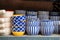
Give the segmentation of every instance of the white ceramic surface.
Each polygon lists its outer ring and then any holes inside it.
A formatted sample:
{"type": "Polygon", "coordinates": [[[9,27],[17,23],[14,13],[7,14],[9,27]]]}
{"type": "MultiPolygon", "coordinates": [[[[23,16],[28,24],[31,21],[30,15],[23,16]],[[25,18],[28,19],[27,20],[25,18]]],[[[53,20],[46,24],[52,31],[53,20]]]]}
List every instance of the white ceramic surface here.
{"type": "Polygon", "coordinates": [[[4,17],[12,17],[14,12],[12,11],[6,11],[6,14],[5,12],[4,17]]]}
{"type": "Polygon", "coordinates": [[[0,24],[0,27],[6,28],[10,28],[11,24],[9,21],[8,23],[6,23],[0,24]]]}
{"type": "Polygon", "coordinates": [[[1,18],[5,17],[9,17],[13,16],[14,11],[12,11],[0,10],[0,17],[3,17],[1,18]]]}
{"type": "Polygon", "coordinates": [[[3,23],[10,22],[11,21],[10,18],[0,18],[0,24],[3,23]]]}
{"type": "Polygon", "coordinates": [[[11,29],[9,28],[5,28],[2,30],[0,30],[0,34],[3,35],[9,35],[11,33],[11,29]]]}
{"type": "Polygon", "coordinates": [[[0,10],[0,15],[2,15],[7,11],[4,10],[0,10]]]}

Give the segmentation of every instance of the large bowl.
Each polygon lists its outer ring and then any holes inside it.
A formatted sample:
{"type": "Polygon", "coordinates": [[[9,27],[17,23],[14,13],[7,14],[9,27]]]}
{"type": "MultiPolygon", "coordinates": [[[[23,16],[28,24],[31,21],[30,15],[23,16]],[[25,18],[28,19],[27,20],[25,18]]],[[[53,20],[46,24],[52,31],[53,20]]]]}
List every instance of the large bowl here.
{"type": "Polygon", "coordinates": [[[25,32],[25,27],[26,17],[23,15],[14,15],[12,18],[12,32],[14,36],[23,36],[25,32]]]}
{"type": "Polygon", "coordinates": [[[27,20],[27,25],[26,30],[28,35],[38,35],[40,30],[40,25],[39,27],[40,22],[39,24],[40,21],[37,19],[38,20],[34,19],[29,19],[31,20],[27,20]]]}
{"type": "Polygon", "coordinates": [[[41,34],[44,35],[49,35],[53,34],[54,30],[54,26],[53,21],[49,21],[48,19],[48,21],[44,20],[45,21],[41,21],[41,34]]]}

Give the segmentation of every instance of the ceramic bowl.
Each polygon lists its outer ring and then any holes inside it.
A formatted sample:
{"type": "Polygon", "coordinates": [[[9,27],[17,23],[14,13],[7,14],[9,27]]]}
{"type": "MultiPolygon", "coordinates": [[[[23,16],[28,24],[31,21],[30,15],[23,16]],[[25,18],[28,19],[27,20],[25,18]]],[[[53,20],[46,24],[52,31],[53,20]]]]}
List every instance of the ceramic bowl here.
{"type": "Polygon", "coordinates": [[[25,25],[26,19],[27,18],[23,15],[14,15],[12,18],[12,32],[14,36],[23,36],[25,32],[25,27],[26,23],[25,25]]]}
{"type": "Polygon", "coordinates": [[[0,30],[0,35],[2,35],[6,36],[11,34],[11,29],[9,28],[4,28],[0,30]]]}
{"type": "Polygon", "coordinates": [[[39,34],[40,26],[39,27],[40,23],[38,22],[41,22],[37,19],[29,19],[31,20],[27,20],[27,25],[26,30],[29,36],[30,35],[38,35],[39,34]]]}
{"type": "Polygon", "coordinates": [[[53,21],[47,20],[43,20],[45,21],[41,21],[41,34],[44,35],[49,35],[53,34],[54,30],[54,26],[53,21]]]}

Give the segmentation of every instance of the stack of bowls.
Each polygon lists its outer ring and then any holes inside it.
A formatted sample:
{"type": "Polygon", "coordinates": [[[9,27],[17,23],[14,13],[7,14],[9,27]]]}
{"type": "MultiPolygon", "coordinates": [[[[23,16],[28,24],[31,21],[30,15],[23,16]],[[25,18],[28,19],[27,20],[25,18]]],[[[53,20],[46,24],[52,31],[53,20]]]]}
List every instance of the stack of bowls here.
{"type": "Polygon", "coordinates": [[[40,30],[40,20],[37,18],[29,18],[31,19],[27,19],[27,25],[26,30],[29,36],[30,35],[38,35],[38,34],[40,30]]]}
{"type": "Polygon", "coordinates": [[[47,20],[42,20],[41,23],[41,34],[44,35],[49,35],[53,34],[54,30],[54,26],[53,21],[47,20]]]}
{"type": "Polygon", "coordinates": [[[27,11],[27,24],[26,31],[28,35],[38,35],[40,28],[40,22],[39,24],[40,21],[38,17],[37,19],[37,12],[31,11],[27,11]]]}
{"type": "Polygon", "coordinates": [[[50,19],[50,20],[57,21],[59,21],[60,15],[59,17],[59,12],[51,12],[49,13],[50,19]]]}
{"type": "Polygon", "coordinates": [[[13,11],[10,11],[0,10],[0,16],[1,14],[0,19],[0,35],[9,35],[11,32],[11,18],[13,15],[13,11]]]}
{"type": "Polygon", "coordinates": [[[49,12],[47,11],[38,11],[39,16],[38,14],[38,16],[40,20],[49,20],[49,12]]]}
{"type": "Polygon", "coordinates": [[[59,12],[50,12],[49,16],[50,14],[50,21],[51,19],[54,23],[55,29],[54,33],[56,33],[57,35],[58,31],[59,21],[60,19],[59,12]]]}
{"type": "Polygon", "coordinates": [[[33,18],[37,18],[37,12],[33,11],[27,11],[27,19],[33,18]]]}
{"type": "Polygon", "coordinates": [[[26,24],[25,21],[26,23],[26,16],[25,15],[26,11],[24,10],[16,10],[15,13],[12,18],[12,32],[14,36],[23,36],[25,32],[25,28],[26,24]]]}

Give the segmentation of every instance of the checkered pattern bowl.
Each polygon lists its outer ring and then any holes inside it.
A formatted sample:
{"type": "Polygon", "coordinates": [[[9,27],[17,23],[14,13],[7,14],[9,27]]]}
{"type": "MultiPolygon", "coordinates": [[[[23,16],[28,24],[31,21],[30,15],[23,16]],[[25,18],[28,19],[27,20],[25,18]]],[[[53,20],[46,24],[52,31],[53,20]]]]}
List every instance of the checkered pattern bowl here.
{"type": "Polygon", "coordinates": [[[25,32],[25,27],[23,26],[24,27],[20,26],[21,27],[16,26],[14,27],[13,25],[12,30],[14,32],[25,32]]]}
{"type": "Polygon", "coordinates": [[[12,19],[12,25],[15,26],[25,26],[26,17],[24,16],[13,16],[12,19]]]}
{"type": "Polygon", "coordinates": [[[12,31],[13,35],[18,36],[22,36],[24,34],[25,30],[25,26],[26,22],[25,24],[26,18],[26,17],[22,15],[14,15],[12,18],[12,31]]]}

